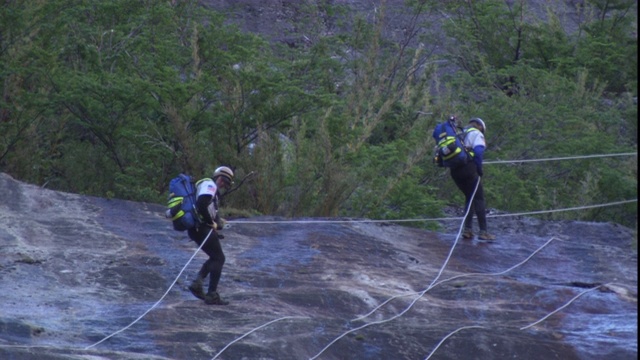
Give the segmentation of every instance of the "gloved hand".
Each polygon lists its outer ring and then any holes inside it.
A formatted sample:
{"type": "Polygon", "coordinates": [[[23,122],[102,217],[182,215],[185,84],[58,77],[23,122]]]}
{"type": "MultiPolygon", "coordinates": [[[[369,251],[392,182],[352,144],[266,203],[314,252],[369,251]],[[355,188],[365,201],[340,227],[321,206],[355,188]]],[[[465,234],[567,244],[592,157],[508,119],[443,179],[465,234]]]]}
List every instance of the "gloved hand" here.
{"type": "Polygon", "coordinates": [[[226,222],[224,219],[217,215],[214,220],[214,224],[216,225],[216,229],[218,230],[222,230],[226,224],[226,222]]]}

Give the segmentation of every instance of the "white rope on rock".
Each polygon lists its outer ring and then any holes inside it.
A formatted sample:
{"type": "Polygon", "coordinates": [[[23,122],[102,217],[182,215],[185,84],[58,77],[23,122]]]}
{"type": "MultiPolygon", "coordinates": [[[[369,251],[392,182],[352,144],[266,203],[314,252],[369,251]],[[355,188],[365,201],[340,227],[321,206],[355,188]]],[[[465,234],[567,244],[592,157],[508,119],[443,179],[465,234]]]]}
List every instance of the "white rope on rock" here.
{"type": "Polygon", "coordinates": [[[285,316],[268,322],[251,330],[229,343],[218,352],[211,360],[215,360],[221,354],[229,347],[233,344],[239,341],[245,337],[256,331],[269,325],[282,320],[291,319],[307,319],[307,317],[306,317],[285,316]]]}
{"type": "Polygon", "coordinates": [[[202,243],[183,267],[175,279],[166,291],[157,302],[152,305],[152,306],[136,319],[128,325],[121,329],[105,337],[101,340],[89,346],[85,347],[85,351],[86,350],[90,349],[112,337],[126,330],[139,321],[158,305],[159,305],[176,283],[186,268],[197,254],[209,238],[214,229],[211,229],[206,237],[202,243]]]}
{"type": "MultiPolygon", "coordinates": [[[[418,295],[404,310],[390,318],[371,322],[345,332],[334,339],[319,352],[314,356],[309,359],[311,360],[315,359],[319,356],[331,346],[339,340],[349,334],[373,325],[381,324],[392,321],[400,317],[410,310],[417,301],[427,292],[436,286],[446,282],[461,278],[461,277],[474,276],[499,276],[511,271],[524,264],[556,238],[552,237],[524,260],[506,270],[496,273],[480,273],[464,274],[452,277],[453,278],[446,279],[434,284],[428,288],[419,293],[417,293],[418,295]]],[[[372,314],[373,311],[368,314],[360,317],[357,319],[362,319],[372,314]]],[[[376,311],[379,307],[373,310],[376,311]]]]}
{"type": "Polygon", "coordinates": [[[567,302],[566,303],[555,310],[546,315],[537,321],[530,324],[526,326],[520,328],[520,330],[524,330],[534,326],[542,322],[556,313],[562,310],[567,307],[576,300],[582,296],[588,293],[600,288],[600,287],[608,285],[609,284],[604,284],[606,285],[599,285],[591,288],[580,293],[567,302]]]}
{"type": "Polygon", "coordinates": [[[425,359],[425,360],[429,360],[431,357],[445,341],[456,333],[463,330],[470,329],[486,329],[486,328],[482,326],[473,325],[471,326],[467,326],[461,327],[453,331],[444,337],[436,346],[432,351],[425,359]]]}
{"type": "MultiPolygon", "coordinates": [[[[627,286],[622,284],[608,283],[593,287],[582,292],[575,296],[567,302],[555,310],[549,313],[540,319],[528,325],[519,328],[519,330],[525,330],[538,324],[544,321],[553,315],[566,308],[567,307],[579,298],[588,293],[603,287],[607,287],[611,285],[615,285],[627,288],[627,286]]],[[[425,359],[425,360],[429,360],[431,357],[441,345],[444,341],[456,333],[462,330],[474,328],[491,329],[490,327],[471,325],[473,326],[465,326],[457,329],[445,336],[425,359]]]]}

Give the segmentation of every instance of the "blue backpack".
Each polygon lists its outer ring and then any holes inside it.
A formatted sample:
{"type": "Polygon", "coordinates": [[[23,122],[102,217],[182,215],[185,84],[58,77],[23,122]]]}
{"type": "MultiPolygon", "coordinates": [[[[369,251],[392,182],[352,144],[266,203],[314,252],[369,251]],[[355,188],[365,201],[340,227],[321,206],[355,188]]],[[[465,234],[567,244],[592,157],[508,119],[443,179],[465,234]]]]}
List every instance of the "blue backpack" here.
{"type": "Polygon", "coordinates": [[[465,164],[469,161],[470,156],[463,143],[463,138],[465,134],[462,130],[458,131],[455,125],[455,118],[452,118],[447,121],[436,125],[432,135],[437,144],[434,157],[434,162],[440,167],[456,168],[457,167],[465,164]]]}
{"type": "Polygon", "coordinates": [[[199,224],[200,219],[196,209],[196,186],[189,175],[181,174],[171,180],[169,186],[169,195],[168,199],[166,217],[171,219],[175,230],[180,231],[184,231],[195,227],[199,224]]]}

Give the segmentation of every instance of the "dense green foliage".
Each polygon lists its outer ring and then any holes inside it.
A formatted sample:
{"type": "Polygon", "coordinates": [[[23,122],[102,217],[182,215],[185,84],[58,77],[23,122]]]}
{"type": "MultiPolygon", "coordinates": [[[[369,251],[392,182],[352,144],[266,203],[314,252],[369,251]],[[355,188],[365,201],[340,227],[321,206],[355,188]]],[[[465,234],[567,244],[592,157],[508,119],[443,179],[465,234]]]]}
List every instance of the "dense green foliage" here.
{"type": "MultiPolygon", "coordinates": [[[[285,47],[225,24],[224,17],[201,6],[196,2],[55,0],[47,1],[7,1],[0,10],[0,170],[22,180],[63,191],[141,201],[164,202],[169,179],[181,171],[207,177],[218,164],[236,168],[238,188],[225,200],[229,207],[250,212],[288,216],[348,216],[390,219],[437,217],[445,204],[463,205],[463,199],[444,170],[432,164],[431,128],[451,113],[463,119],[481,116],[488,124],[486,160],[525,160],[637,151],[637,2],[628,0],[588,0],[578,8],[569,28],[565,13],[553,10],[537,16],[524,1],[407,1],[405,31],[399,39],[391,36],[382,6],[374,19],[350,18],[341,7],[325,5],[322,12],[339,20],[345,31],[321,35],[313,19],[319,8],[311,1],[297,10],[307,13],[300,22],[314,37],[303,46],[285,47]],[[435,31],[433,17],[443,13],[441,32],[435,31]]],[[[635,199],[637,195],[637,156],[485,165],[485,190],[489,207],[515,212],[563,208],[635,199]]],[[[583,211],[554,213],[548,217],[620,222],[629,226],[636,226],[636,203],[583,211]]]]}

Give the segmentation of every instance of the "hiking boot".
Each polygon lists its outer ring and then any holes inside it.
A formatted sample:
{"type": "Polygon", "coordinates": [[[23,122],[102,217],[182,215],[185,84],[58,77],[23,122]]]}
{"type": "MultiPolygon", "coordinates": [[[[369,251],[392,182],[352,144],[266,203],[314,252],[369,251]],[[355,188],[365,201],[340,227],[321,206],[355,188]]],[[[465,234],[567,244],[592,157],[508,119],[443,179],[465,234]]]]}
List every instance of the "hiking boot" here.
{"type": "Polygon", "coordinates": [[[485,230],[483,231],[481,231],[478,237],[479,239],[489,241],[495,240],[496,237],[485,230]]]}
{"type": "Polygon", "coordinates": [[[205,300],[206,296],[203,289],[203,283],[202,279],[198,278],[191,283],[188,288],[192,294],[196,297],[200,299],[205,300]]]}
{"type": "Polygon", "coordinates": [[[227,305],[230,303],[227,301],[223,300],[217,292],[208,292],[205,297],[204,302],[209,305],[227,305]]]}
{"type": "Polygon", "coordinates": [[[472,229],[468,228],[466,228],[463,233],[462,236],[464,239],[472,239],[474,236],[472,229]]]}

